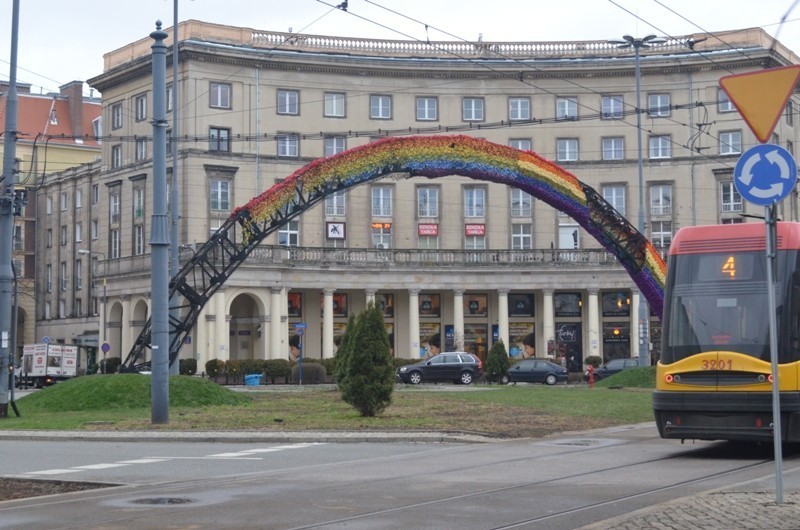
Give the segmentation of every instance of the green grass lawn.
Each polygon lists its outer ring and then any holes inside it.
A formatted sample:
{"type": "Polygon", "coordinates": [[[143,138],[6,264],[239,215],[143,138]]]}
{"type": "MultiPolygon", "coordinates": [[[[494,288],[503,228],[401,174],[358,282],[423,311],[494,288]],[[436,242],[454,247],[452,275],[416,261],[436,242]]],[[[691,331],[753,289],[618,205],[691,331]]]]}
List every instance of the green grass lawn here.
{"type": "Polygon", "coordinates": [[[300,392],[273,392],[267,387],[238,392],[202,379],[184,376],[172,376],[169,381],[169,423],[157,425],[151,424],[150,377],[136,374],[93,375],[75,378],[41,390],[16,401],[21,417],[12,414],[0,423],[0,429],[107,430],[287,431],[300,430],[425,430],[470,432],[499,437],[537,437],[557,432],[652,421],[651,396],[654,378],[654,368],[629,369],[598,383],[592,389],[587,385],[473,385],[469,387],[417,387],[398,385],[393,395],[392,403],[379,418],[363,418],[342,400],[338,391],[329,387],[304,389],[300,392]]]}

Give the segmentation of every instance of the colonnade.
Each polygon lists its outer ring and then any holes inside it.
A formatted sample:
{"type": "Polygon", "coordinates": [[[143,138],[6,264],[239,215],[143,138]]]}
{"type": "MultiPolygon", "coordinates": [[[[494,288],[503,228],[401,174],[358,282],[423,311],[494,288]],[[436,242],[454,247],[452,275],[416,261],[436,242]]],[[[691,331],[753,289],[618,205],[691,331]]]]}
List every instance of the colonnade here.
{"type": "MultiPolygon", "coordinates": [[[[250,348],[247,358],[264,359],[287,358],[289,337],[296,331],[288,314],[288,290],[283,287],[273,286],[268,288],[242,289],[221,289],[214,294],[202,311],[191,334],[191,344],[184,345],[201,363],[214,358],[225,360],[231,358],[233,333],[231,325],[240,315],[231,315],[231,305],[237,296],[248,296],[256,300],[259,314],[251,319],[255,330],[248,335],[250,348]]],[[[409,289],[402,298],[408,303],[398,303],[395,309],[405,312],[405,319],[398,310],[394,319],[395,335],[403,334],[403,339],[395,341],[399,348],[394,352],[396,357],[417,358],[427,337],[420,337],[420,289],[409,289]]],[[[537,356],[545,357],[548,345],[556,339],[556,327],[553,288],[534,292],[537,301],[535,317],[530,317],[531,326],[535,328],[536,346],[537,356]]],[[[595,355],[602,356],[602,328],[600,308],[599,289],[581,290],[586,296],[586,310],[581,312],[579,319],[583,326],[583,356],[595,355]]],[[[309,340],[321,345],[320,357],[329,359],[335,355],[335,326],[334,295],[336,288],[321,289],[321,333],[310,326],[306,332],[309,340]]],[[[131,348],[143,324],[134,319],[135,308],[129,296],[123,296],[108,307],[118,307],[122,322],[109,321],[110,328],[117,328],[123,359],[131,348]]],[[[497,337],[510,347],[509,289],[489,291],[492,310],[480,323],[488,326],[497,325],[497,337]]],[[[437,319],[443,331],[445,323],[452,326],[455,337],[463,337],[465,329],[464,289],[437,292],[441,294],[452,293],[449,302],[443,299],[442,306],[449,309],[448,317],[443,310],[437,319]]],[[[637,319],[640,294],[634,291],[631,295],[631,305],[629,314],[631,351],[638,342],[639,325],[637,319]]],[[[376,300],[376,290],[370,289],[359,291],[364,294],[360,298],[357,291],[348,288],[347,293],[356,303],[351,304],[351,311],[355,312],[376,300]]],[[[310,318],[315,306],[313,291],[303,290],[308,298],[302,320],[310,318]]],[[[183,351],[181,357],[189,356],[183,351]]]]}

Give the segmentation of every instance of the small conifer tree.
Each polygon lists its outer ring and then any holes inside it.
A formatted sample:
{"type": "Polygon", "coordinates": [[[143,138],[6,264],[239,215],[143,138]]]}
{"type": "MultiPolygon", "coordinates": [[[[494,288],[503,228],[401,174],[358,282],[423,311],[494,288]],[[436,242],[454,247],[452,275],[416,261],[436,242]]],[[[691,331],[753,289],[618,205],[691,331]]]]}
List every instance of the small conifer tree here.
{"type": "Polygon", "coordinates": [[[497,340],[492,346],[487,357],[485,372],[487,377],[490,381],[501,382],[506,382],[508,379],[508,372],[510,364],[507,352],[504,344],[502,340],[497,340]]]}
{"type": "Polygon", "coordinates": [[[349,325],[346,335],[353,335],[341,343],[347,342],[346,350],[345,377],[341,388],[343,400],[351,405],[364,417],[373,417],[381,414],[390,403],[395,381],[395,372],[388,338],[381,310],[373,303],[369,303],[367,309],[358,315],[352,331],[349,325]]]}
{"type": "Polygon", "coordinates": [[[356,317],[351,315],[344,333],[342,337],[335,356],[334,377],[337,387],[340,391],[344,391],[347,374],[347,363],[348,355],[351,349],[352,340],[356,326],[356,317]]]}

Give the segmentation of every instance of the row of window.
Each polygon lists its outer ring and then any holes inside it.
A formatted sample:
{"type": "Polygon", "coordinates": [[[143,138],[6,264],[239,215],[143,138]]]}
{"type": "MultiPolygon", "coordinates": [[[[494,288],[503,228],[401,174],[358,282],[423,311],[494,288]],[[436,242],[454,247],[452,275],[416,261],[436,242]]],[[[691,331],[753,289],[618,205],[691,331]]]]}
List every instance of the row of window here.
{"type": "MultiPolygon", "coordinates": [[[[301,100],[300,90],[295,89],[277,89],[276,113],[280,115],[300,116],[301,100]]],[[[208,88],[209,108],[232,110],[232,84],[211,81],[208,88]]],[[[345,92],[328,91],[323,93],[323,118],[346,118],[347,96],[345,92]]],[[[391,94],[369,94],[369,115],[371,119],[388,120],[393,118],[393,99],[391,94]]],[[[435,96],[416,96],[415,101],[415,115],[417,121],[439,121],[439,98],[435,96]]],[[[466,122],[485,122],[485,97],[461,97],[462,120],[466,122]]],[[[524,96],[508,97],[507,116],[508,121],[527,121],[532,119],[531,98],[524,96]]],[[[626,114],[623,95],[602,95],[600,103],[600,119],[622,119],[626,114]]],[[[668,117],[671,113],[671,94],[658,92],[647,94],[647,111],[649,118],[668,117]]],[[[578,97],[556,97],[555,114],[557,120],[577,119],[579,115],[578,97]]],[[[147,120],[147,92],[133,96],[135,121],[147,120]]],[[[111,105],[112,130],[123,127],[123,105],[121,101],[111,105]]],[[[723,90],[719,89],[717,105],[719,113],[735,112],[736,108],[723,90]]],[[[793,125],[793,104],[788,101],[785,114],[787,124],[793,125]]],[[[167,85],[167,110],[172,111],[174,94],[171,85],[167,85]]]]}
{"type": "MultiPolygon", "coordinates": [[[[648,159],[667,159],[672,157],[672,140],[670,135],[653,135],[648,138],[648,159]]],[[[278,157],[296,158],[300,156],[300,135],[295,133],[276,134],[277,153],[278,157]]],[[[556,138],[556,160],[560,162],[578,161],[580,157],[579,138],[556,138]]],[[[719,132],[719,155],[737,155],[742,153],[742,130],[719,132]]],[[[625,159],[625,138],[620,137],[605,137],[601,139],[601,159],[607,161],[625,159]]],[[[230,140],[231,130],[227,128],[210,127],[208,151],[217,152],[230,152],[231,148],[230,140]]],[[[323,138],[323,156],[330,156],[346,150],[347,137],[332,135],[323,138]]],[[[509,145],[514,148],[529,151],[533,149],[533,141],[529,138],[513,138],[509,140],[509,145]]],[[[111,149],[111,168],[122,167],[122,145],[114,145],[111,149]]],[[[136,161],[143,161],[147,156],[147,141],[139,138],[136,142],[136,161]]],[[[793,153],[793,142],[787,142],[787,149],[793,153]]],[[[774,144],[777,138],[773,138],[774,144]]]]}
{"type": "MultiPolygon", "coordinates": [[[[278,157],[295,158],[300,157],[300,134],[287,132],[276,134],[276,153],[278,157]]],[[[742,130],[720,131],[718,141],[718,151],[720,155],[738,155],[742,153],[742,130]]],[[[648,139],[648,159],[667,159],[672,157],[672,139],[670,135],[651,135],[648,139]]],[[[560,162],[571,162],[580,160],[580,143],[578,138],[556,138],[556,160],[560,162]]],[[[601,138],[601,160],[609,161],[625,159],[625,139],[621,136],[601,138]]],[[[231,152],[231,128],[209,127],[208,150],[215,152],[231,152]]],[[[346,94],[341,92],[325,92],[324,97],[324,113],[326,117],[345,118],[346,94]]],[[[278,114],[299,115],[300,91],[281,89],[278,93],[278,114]]],[[[388,95],[370,95],[370,117],[377,119],[392,119],[392,97],[388,95]]],[[[510,121],[531,120],[530,97],[509,97],[509,117],[510,121]]],[[[622,96],[601,96],[601,118],[606,119],[621,119],[624,115],[622,96]]],[[[417,120],[438,120],[438,97],[416,97],[417,120]]],[[[463,102],[463,117],[465,121],[483,121],[484,97],[464,97],[463,102]]],[[[210,105],[214,108],[230,108],[230,84],[210,83],[210,105]]],[[[648,113],[654,117],[669,116],[670,98],[668,93],[648,94],[648,113]]],[[[578,115],[578,101],[576,97],[557,97],[556,102],[556,119],[575,119],[578,115]]],[[[347,137],[340,135],[330,135],[323,139],[323,156],[330,156],[346,150],[347,137]]],[[[145,161],[148,156],[148,139],[138,138],[135,145],[135,162],[145,161]]],[[[718,111],[723,112],[735,112],[735,108],[725,92],[719,89],[718,111]]],[[[123,166],[122,145],[111,146],[111,167],[115,169],[123,166]]],[[[528,138],[513,138],[508,143],[513,147],[524,150],[533,150],[533,141],[528,138]]],[[[135,97],[138,118],[140,109],[146,109],[146,94],[135,97]]],[[[786,120],[791,125],[793,108],[790,100],[787,105],[786,120]]],[[[121,117],[121,103],[112,106],[112,115],[121,117]]],[[[793,153],[793,142],[787,142],[787,149],[793,153]]],[[[777,135],[773,135],[773,143],[778,143],[777,135]]]]}
{"type": "MultiPolygon", "coordinates": [[[[648,187],[652,241],[659,246],[667,246],[671,240],[671,219],[658,219],[672,216],[672,186],[668,184],[653,184],[648,187]]],[[[441,190],[439,185],[425,185],[416,187],[416,216],[423,222],[427,220],[435,223],[440,217],[441,190]]],[[[144,222],[145,190],[143,185],[133,186],[133,255],[143,255],[146,247],[144,222]]],[[[222,178],[210,178],[208,186],[210,212],[227,216],[233,204],[231,180],[222,178]]],[[[120,258],[121,191],[113,188],[109,191],[109,258],[120,258]]],[[[463,188],[463,218],[482,220],[487,214],[487,188],[483,186],[468,186],[463,188]]],[[[393,217],[394,190],[393,186],[372,186],[370,190],[370,217],[387,219],[393,217]]],[[[530,219],[533,213],[533,197],[525,191],[509,187],[509,216],[513,219],[530,219]]],[[[743,201],[732,181],[720,182],[721,214],[733,214],[743,211],[743,201]]],[[[604,185],[601,189],[603,198],[622,215],[626,215],[626,185],[604,185]]],[[[325,217],[333,220],[347,216],[346,192],[338,192],[325,197],[325,217]]],[[[512,223],[511,249],[527,249],[532,243],[531,224],[512,223]]],[[[392,248],[392,223],[378,223],[372,227],[372,242],[375,248],[392,248]]],[[[295,221],[286,225],[279,235],[279,243],[291,246],[299,245],[299,223],[295,221]]],[[[432,229],[434,233],[419,233],[419,248],[438,248],[438,230],[432,229]]],[[[465,249],[485,249],[485,234],[467,234],[465,249]]],[[[75,243],[83,242],[83,223],[77,221],[74,225],[75,243]]],[[[98,219],[91,219],[91,240],[98,240],[100,228],[98,219]]],[[[61,225],[60,245],[68,246],[69,226],[61,225]]],[[[60,196],[62,210],[66,210],[69,203],[69,192],[62,192],[60,196]]],[[[53,232],[48,228],[45,233],[47,248],[53,246],[53,232]]],[[[99,202],[99,185],[92,185],[92,202],[99,202]]],[[[75,205],[82,205],[82,190],[75,190],[75,205]]],[[[47,197],[47,214],[52,213],[52,197],[47,197]]],[[[220,219],[210,232],[212,233],[222,225],[220,219]]]]}
{"type": "MultiPolygon", "coordinates": [[[[343,92],[323,92],[323,118],[346,118],[347,93],[343,92]]],[[[300,116],[300,91],[295,89],[278,89],[276,111],[278,115],[300,116]]],[[[528,121],[533,119],[531,98],[526,96],[508,96],[507,117],[509,121],[528,121]]],[[[435,96],[416,96],[415,101],[415,115],[417,121],[437,121],[439,117],[439,98],[435,96]]],[[[485,97],[461,97],[461,119],[466,122],[485,121],[485,97]]],[[[370,94],[369,99],[369,115],[371,119],[392,119],[393,96],[384,94],[370,94]]],[[[600,102],[600,119],[622,119],[625,115],[624,100],[622,95],[603,95],[600,102]]],[[[650,117],[668,117],[671,113],[671,101],[669,93],[649,93],[647,97],[647,112],[650,117]]],[[[570,120],[579,118],[579,104],[577,96],[556,97],[555,108],[555,116],[557,120],[570,120]]],[[[720,90],[719,112],[732,112],[736,110],[724,92],[720,90]]],[[[630,111],[634,111],[636,107],[630,106],[630,111]]]]}
{"type": "MultiPolygon", "coordinates": [[[[417,191],[417,217],[421,219],[439,217],[439,200],[440,190],[438,186],[418,186],[417,191]]],[[[649,187],[650,199],[650,215],[655,216],[672,215],[672,186],[668,184],[654,184],[649,187]]],[[[486,188],[477,186],[464,188],[464,217],[486,217],[486,188]]],[[[372,217],[392,217],[392,196],[393,188],[389,186],[373,186],[372,191],[372,217]]],[[[509,211],[511,217],[530,217],[533,210],[531,194],[516,188],[511,188],[509,211]]],[[[742,198],[732,181],[720,182],[721,212],[726,213],[742,211],[742,198]]],[[[603,198],[621,214],[625,216],[625,185],[607,185],[602,187],[603,198]]],[[[346,216],[346,192],[338,192],[325,197],[325,215],[329,217],[346,216]]]]}

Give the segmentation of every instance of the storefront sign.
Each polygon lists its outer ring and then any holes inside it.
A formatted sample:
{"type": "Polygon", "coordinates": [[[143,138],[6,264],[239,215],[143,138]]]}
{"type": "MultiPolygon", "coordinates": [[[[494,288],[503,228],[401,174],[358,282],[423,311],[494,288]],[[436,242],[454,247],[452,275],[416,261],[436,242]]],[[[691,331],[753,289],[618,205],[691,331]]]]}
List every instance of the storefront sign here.
{"type": "Polygon", "coordinates": [[[423,236],[438,236],[438,224],[418,224],[418,235],[423,236]]]}
{"type": "Polygon", "coordinates": [[[466,224],[465,227],[465,236],[485,236],[485,224],[466,224]]]}

